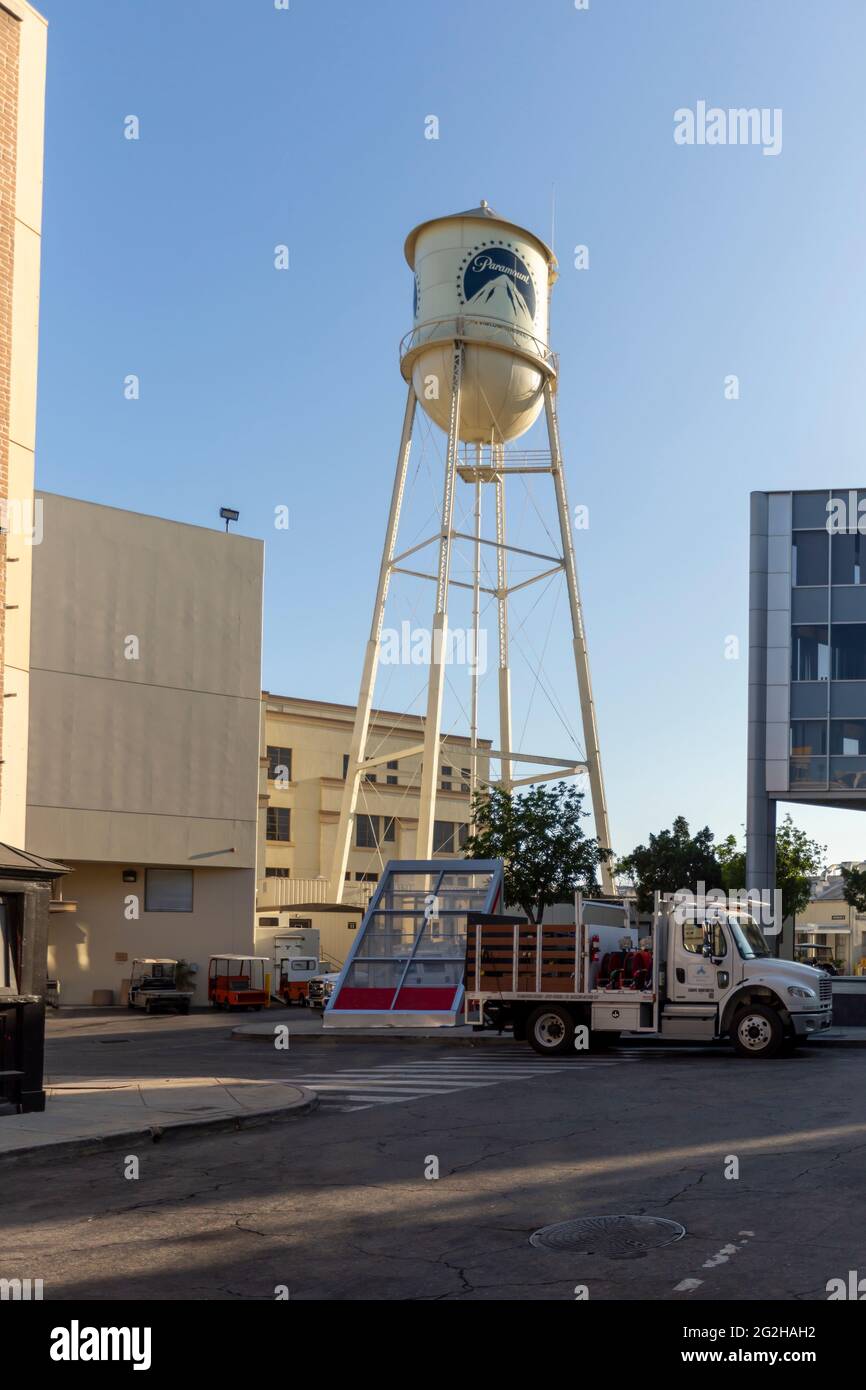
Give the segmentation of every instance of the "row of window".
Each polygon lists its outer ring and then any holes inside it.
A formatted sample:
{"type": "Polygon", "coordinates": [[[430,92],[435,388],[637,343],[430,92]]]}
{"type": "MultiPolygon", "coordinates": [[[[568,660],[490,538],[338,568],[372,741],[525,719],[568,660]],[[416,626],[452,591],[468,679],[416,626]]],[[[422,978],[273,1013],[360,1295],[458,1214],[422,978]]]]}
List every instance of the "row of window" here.
{"type": "Polygon", "coordinates": [[[809,757],[830,754],[846,756],[866,756],[866,720],[832,719],[829,723],[829,751],[828,746],[828,720],[804,720],[792,721],[791,728],[790,752],[792,757],[809,757]]]}
{"type": "MultiPolygon", "coordinates": [[[[284,786],[292,781],[292,748],[267,745],[268,780],[284,786]]],[[[398,786],[399,760],[389,760],[385,766],[385,785],[398,786]]],[[[453,766],[442,765],[440,789],[444,791],[453,791],[455,774],[453,766]]],[[[469,782],[470,772],[468,768],[460,768],[460,791],[468,795],[470,789],[469,782]]],[[[342,775],[344,781],[348,771],[350,754],[343,754],[342,775]]],[[[365,776],[365,780],[373,785],[377,783],[377,774],[369,771],[365,776]]]]}
{"type": "Polygon", "coordinates": [[[866,583],[866,536],[861,536],[859,532],[835,534],[831,537],[826,531],[795,531],[792,536],[792,583],[796,586],[857,585],[866,583]]]}
{"type": "Polygon", "coordinates": [[[866,623],[834,623],[831,628],[826,624],[796,624],[792,626],[791,659],[791,681],[866,680],[866,623]]]}
{"type": "MultiPolygon", "coordinates": [[[[373,850],[396,842],[396,825],[395,818],[358,813],[356,817],[355,843],[357,848],[373,850]]],[[[433,845],[434,853],[455,852],[464,847],[468,836],[468,826],[464,823],[457,823],[435,820],[434,824],[433,845]]],[[[270,842],[288,843],[291,838],[291,812],[289,808],[267,807],[266,839],[270,842]]]]}

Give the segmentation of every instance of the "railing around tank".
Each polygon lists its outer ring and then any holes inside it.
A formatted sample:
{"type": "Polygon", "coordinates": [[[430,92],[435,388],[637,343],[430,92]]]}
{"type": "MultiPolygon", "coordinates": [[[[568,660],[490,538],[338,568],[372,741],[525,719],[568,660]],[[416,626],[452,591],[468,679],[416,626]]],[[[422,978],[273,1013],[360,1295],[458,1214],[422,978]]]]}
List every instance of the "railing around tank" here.
{"type": "Polygon", "coordinates": [[[558,358],[548,345],[527,331],[506,320],[490,317],[460,316],[424,320],[401,339],[399,354],[402,368],[427,347],[454,340],[516,354],[553,376],[558,372],[558,358]],[[500,336],[490,338],[483,336],[485,332],[493,332],[500,336]]]}

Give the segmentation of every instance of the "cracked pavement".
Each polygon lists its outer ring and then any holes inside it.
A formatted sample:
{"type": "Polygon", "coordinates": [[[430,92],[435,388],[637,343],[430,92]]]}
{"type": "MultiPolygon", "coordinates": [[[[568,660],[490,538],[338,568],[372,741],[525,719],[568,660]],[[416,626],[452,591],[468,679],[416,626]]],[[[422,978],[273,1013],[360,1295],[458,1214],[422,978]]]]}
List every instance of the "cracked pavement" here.
{"type": "MultiPolygon", "coordinates": [[[[591,1299],[729,1300],[824,1300],[827,1280],[866,1268],[866,1100],[864,1051],[814,1047],[789,1058],[765,1063],[735,1059],[727,1050],[645,1049],[640,1058],[601,1069],[574,1064],[546,1075],[347,1113],[321,1110],[277,1126],[139,1147],[140,1178],[125,1179],[123,1151],[34,1163],[4,1172],[0,1276],[43,1278],[46,1299],[272,1300],[279,1285],[301,1300],[571,1300],[584,1284],[591,1299]],[[549,1252],[529,1245],[532,1231],[558,1221],[610,1214],[658,1215],[684,1224],[685,1238],[636,1258],[549,1252]],[[435,1156],[440,1177],[424,1177],[435,1156]]],[[[340,1069],[455,1055],[439,1042],[330,1047],[310,1043],[283,1053],[230,1042],[224,1029],[179,1020],[156,1031],[125,1022],[126,1045],[106,1049],[86,1027],[51,1044],[49,1067],[74,1075],[198,1073],[203,1065],[269,1080],[340,1069]]],[[[515,1043],[484,1039],[477,1055],[525,1056],[515,1043]]]]}

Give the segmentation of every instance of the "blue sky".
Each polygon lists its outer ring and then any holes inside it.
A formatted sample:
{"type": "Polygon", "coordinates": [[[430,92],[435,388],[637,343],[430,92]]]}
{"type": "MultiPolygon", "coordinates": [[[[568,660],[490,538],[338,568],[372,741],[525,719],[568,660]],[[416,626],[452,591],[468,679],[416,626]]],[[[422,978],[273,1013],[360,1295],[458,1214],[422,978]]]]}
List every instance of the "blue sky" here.
{"type": "MultiPolygon", "coordinates": [[[[50,23],[37,481],[44,489],[209,526],[223,503],[241,509],[240,530],[267,540],[263,685],[276,692],[354,702],[405,399],[396,346],[411,324],[411,277],[401,251],[406,232],[425,218],[489,202],[548,239],[555,188],[555,247],[562,267],[552,306],[552,341],[561,359],[560,411],[571,501],[589,506],[590,526],[576,535],[614,843],[622,853],[681,813],[721,835],[740,829],[744,818],[749,489],[864,484],[865,109],[861,99],[866,8],[855,0],[811,4],[769,0],[593,0],[583,13],[569,0],[444,0],[433,8],[384,0],[292,0],[288,13],[266,0],[41,0],[50,23]],[[675,145],[673,112],[703,99],[713,106],[782,108],[784,141],[776,158],[755,147],[675,145]],[[290,246],[290,270],[274,270],[274,246],[290,246]],[[124,377],[140,376],[141,399],[124,399],[124,377]],[[589,246],[589,270],[573,268],[574,245],[589,246]],[[140,118],[140,140],[123,138],[126,116],[140,118]],[[290,529],[274,529],[274,507],[289,507],[290,529]],[[739,376],[740,400],[724,399],[727,375],[739,376]],[[427,115],[439,117],[440,139],[423,138],[427,115]],[[724,659],[728,636],[740,637],[740,660],[724,659]]],[[[576,715],[562,596],[552,590],[525,623],[534,645],[515,659],[515,731],[533,751],[569,752],[576,715]],[[533,654],[545,646],[546,686],[564,721],[535,682],[533,654]]],[[[831,858],[863,857],[866,846],[858,814],[799,809],[795,820],[829,846],[831,858]]],[[[430,500],[439,445],[429,429],[419,434],[414,482],[430,500]]],[[[392,622],[428,613],[431,596],[395,586],[392,622]]],[[[464,690],[448,693],[445,727],[459,727],[464,690]]],[[[532,508],[523,496],[509,510],[519,531],[532,508]]],[[[487,690],[482,733],[496,733],[487,690]]],[[[396,685],[380,701],[393,707],[408,688],[396,685]]]]}

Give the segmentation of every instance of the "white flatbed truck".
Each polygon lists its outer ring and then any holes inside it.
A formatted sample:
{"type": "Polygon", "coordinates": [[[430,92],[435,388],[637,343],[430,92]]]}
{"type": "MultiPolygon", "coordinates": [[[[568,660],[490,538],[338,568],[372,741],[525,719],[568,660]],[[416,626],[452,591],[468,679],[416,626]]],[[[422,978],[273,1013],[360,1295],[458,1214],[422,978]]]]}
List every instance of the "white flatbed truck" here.
{"type": "Polygon", "coordinates": [[[519,918],[476,914],[469,915],[464,1005],[466,1022],[479,1027],[492,1020],[543,1056],[572,1055],[613,1044],[623,1032],[674,1040],[708,1041],[729,1039],[740,1056],[766,1058],[793,1051],[799,1042],[830,1027],[832,1020],[832,981],[818,969],[773,957],[755,918],[748,912],[697,899],[690,914],[672,899],[657,895],[649,939],[639,940],[626,903],[588,901],[576,895],[574,925],[536,925],[519,918]]]}

